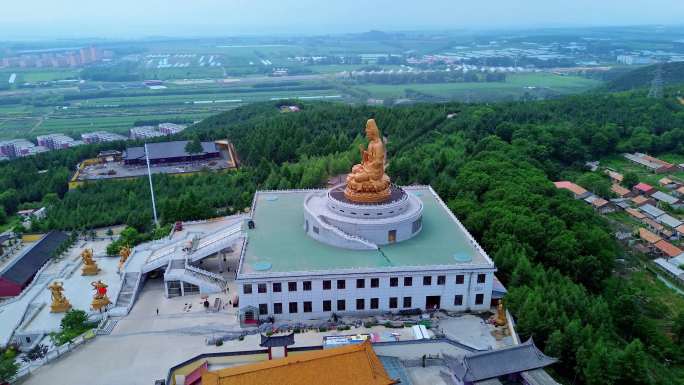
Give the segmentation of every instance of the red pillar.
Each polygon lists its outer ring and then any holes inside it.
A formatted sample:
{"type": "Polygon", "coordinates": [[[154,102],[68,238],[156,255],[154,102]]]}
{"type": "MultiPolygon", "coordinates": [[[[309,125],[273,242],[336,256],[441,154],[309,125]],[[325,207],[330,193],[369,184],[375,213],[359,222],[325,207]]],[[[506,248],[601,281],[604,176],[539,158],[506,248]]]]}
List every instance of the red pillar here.
{"type": "Polygon", "coordinates": [[[271,360],[272,360],[272,354],[271,347],[268,347],[268,359],[271,360]]]}

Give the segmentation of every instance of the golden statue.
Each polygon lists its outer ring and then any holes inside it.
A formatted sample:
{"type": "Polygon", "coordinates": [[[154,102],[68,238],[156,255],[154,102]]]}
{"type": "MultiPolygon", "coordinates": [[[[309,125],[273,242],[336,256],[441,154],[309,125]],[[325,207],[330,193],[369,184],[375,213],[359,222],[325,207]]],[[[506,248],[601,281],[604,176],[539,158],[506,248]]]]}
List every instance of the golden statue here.
{"type": "Polygon", "coordinates": [[[497,326],[505,326],[507,323],[507,319],[505,311],[503,306],[503,302],[501,299],[498,301],[497,312],[497,316],[495,322],[497,326]]]}
{"type": "Polygon", "coordinates": [[[61,313],[70,310],[72,306],[66,298],[63,293],[64,288],[62,282],[56,281],[47,287],[51,292],[52,303],[50,312],[55,313],[61,313]]]}
{"type": "Polygon", "coordinates": [[[95,292],[91,306],[92,310],[100,311],[104,308],[106,309],[107,305],[111,303],[107,295],[107,285],[100,280],[95,282],[91,282],[91,285],[95,291],[95,292]]]}
{"type": "Polygon", "coordinates": [[[366,136],[369,142],[367,149],[360,148],[362,160],[360,164],[354,165],[351,172],[347,177],[346,182],[345,197],[352,201],[362,203],[375,203],[387,200],[390,196],[390,178],[384,173],[385,159],[385,148],[378,128],[374,119],[368,119],[366,126],[366,136]]]}
{"type": "Polygon", "coordinates": [[[118,265],[119,270],[121,270],[131,253],[131,249],[127,246],[122,246],[124,247],[121,247],[119,252],[120,258],[118,265]]]}
{"type": "Polygon", "coordinates": [[[96,263],[93,259],[93,253],[92,249],[84,249],[81,254],[82,262],[83,260],[82,275],[85,276],[95,275],[100,272],[100,268],[98,267],[96,263]]]}

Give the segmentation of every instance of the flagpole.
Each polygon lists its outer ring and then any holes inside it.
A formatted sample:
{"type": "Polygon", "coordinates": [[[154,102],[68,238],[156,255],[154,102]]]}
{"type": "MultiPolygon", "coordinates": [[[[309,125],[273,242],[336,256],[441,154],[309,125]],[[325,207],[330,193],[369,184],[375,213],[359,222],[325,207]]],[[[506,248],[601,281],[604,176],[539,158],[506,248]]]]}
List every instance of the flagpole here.
{"type": "Polygon", "coordinates": [[[144,147],[147,166],[149,183],[151,196],[153,213],[154,217],[155,226],[158,227],[159,225],[157,215],[155,199],[152,180],[150,165],[149,157],[148,154],[147,143],[145,143],[144,147]]]}

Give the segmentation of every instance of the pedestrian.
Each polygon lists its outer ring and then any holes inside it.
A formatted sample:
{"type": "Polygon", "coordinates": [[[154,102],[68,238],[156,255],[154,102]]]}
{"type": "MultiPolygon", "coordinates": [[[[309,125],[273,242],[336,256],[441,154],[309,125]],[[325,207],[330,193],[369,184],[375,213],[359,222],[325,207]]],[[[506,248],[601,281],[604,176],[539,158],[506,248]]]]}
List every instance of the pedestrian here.
{"type": "Polygon", "coordinates": [[[156,312],[157,317],[159,314],[159,310],[157,307],[156,312]]]}

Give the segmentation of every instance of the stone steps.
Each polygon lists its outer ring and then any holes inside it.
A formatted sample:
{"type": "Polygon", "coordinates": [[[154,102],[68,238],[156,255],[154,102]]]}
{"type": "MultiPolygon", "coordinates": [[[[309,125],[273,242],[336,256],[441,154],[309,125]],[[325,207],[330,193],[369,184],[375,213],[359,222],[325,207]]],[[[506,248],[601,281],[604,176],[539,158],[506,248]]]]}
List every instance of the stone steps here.
{"type": "Polygon", "coordinates": [[[118,319],[109,318],[107,320],[102,328],[97,330],[96,333],[98,335],[110,335],[113,330],[118,322],[118,319]]]}

